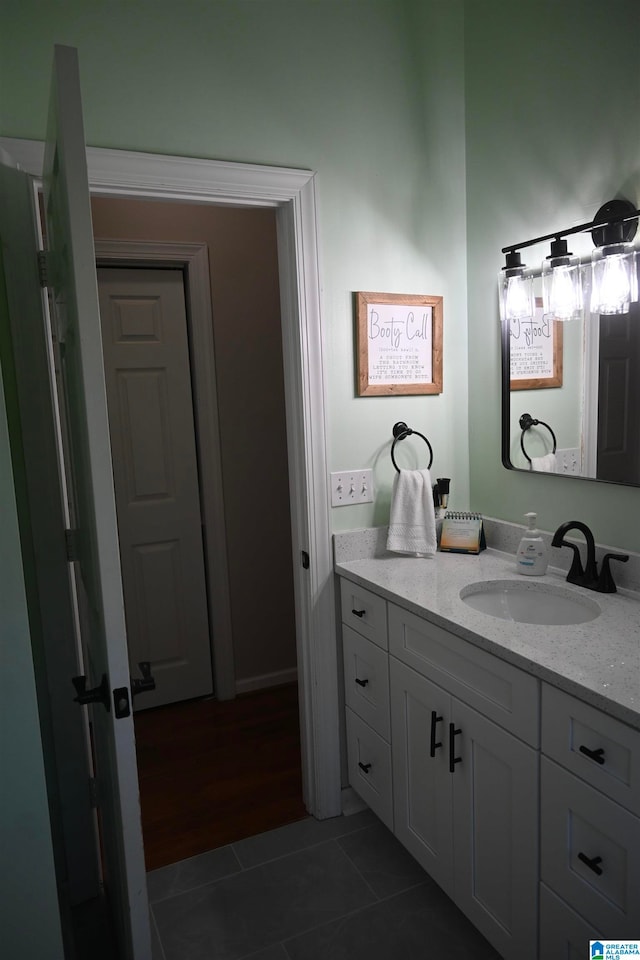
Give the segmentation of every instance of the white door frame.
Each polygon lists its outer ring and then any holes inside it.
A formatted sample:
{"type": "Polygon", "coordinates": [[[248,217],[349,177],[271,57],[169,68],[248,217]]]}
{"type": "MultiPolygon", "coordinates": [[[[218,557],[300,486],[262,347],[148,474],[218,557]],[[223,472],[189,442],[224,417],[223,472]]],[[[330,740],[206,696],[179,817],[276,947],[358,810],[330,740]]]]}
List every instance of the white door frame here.
{"type": "Polygon", "coordinates": [[[191,352],[193,400],[197,413],[195,424],[199,454],[198,458],[200,501],[208,562],[205,566],[214,675],[215,697],[220,700],[232,699],[236,692],[234,667],[225,516],[221,460],[208,254],[207,244],[109,240],[94,240],[97,266],[110,265],[179,268],[185,272],[184,282],[188,297],[189,334],[193,347],[191,352]]]}
{"type": "MultiPolygon", "coordinates": [[[[320,819],[341,814],[339,716],[336,632],[327,477],[323,325],[321,316],[315,183],[315,174],[310,171],[150,154],[87,147],[89,186],[95,194],[230,204],[237,206],[268,206],[276,209],[283,343],[287,440],[288,446],[301,729],[304,802],[309,812],[320,819]],[[302,569],[303,554],[308,555],[308,569],[302,569]]],[[[0,147],[5,147],[25,171],[37,178],[42,174],[43,143],[32,141],[0,138],[0,147]]],[[[268,563],[268,544],[264,556],[268,563]]]]}

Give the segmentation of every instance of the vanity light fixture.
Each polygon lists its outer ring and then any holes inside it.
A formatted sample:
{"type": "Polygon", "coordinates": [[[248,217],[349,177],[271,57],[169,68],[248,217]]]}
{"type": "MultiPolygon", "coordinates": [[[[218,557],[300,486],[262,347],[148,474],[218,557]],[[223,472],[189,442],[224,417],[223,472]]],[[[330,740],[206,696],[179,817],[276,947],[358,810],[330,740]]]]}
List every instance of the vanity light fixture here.
{"type": "Polygon", "coordinates": [[[626,200],[614,199],[599,209],[594,220],[594,224],[603,224],[590,231],[596,248],[592,257],[592,282],[591,311],[597,314],[620,314],[628,312],[631,303],[638,300],[636,254],[631,243],[637,231],[637,210],[626,200]],[[611,217],[626,217],[611,221],[611,217]]]}
{"type": "Polygon", "coordinates": [[[582,316],[583,300],[580,263],[577,258],[574,258],[568,249],[567,240],[557,236],[551,243],[551,253],[543,262],[542,271],[543,317],[551,319],[567,321],[582,316]]]}
{"type": "Polygon", "coordinates": [[[502,269],[501,284],[501,307],[504,319],[510,321],[527,319],[533,316],[534,306],[532,277],[525,274],[526,264],[522,263],[520,253],[515,250],[506,250],[505,265],[502,269]]]}
{"type": "Polygon", "coordinates": [[[533,316],[533,300],[532,277],[526,275],[519,250],[551,240],[551,252],[542,265],[543,313],[548,319],[567,320],[580,316],[583,310],[582,269],[584,262],[572,257],[565,238],[571,235],[590,232],[596,248],[591,258],[591,312],[598,314],[616,314],[628,312],[631,303],[638,300],[638,273],[637,252],[632,245],[637,229],[640,211],[630,202],[620,197],[603,204],[592,221],[529,240],[522,243],[502,248],[507,260],[501,272],[501,307],[503,319],[507,321],[533,316]]]}

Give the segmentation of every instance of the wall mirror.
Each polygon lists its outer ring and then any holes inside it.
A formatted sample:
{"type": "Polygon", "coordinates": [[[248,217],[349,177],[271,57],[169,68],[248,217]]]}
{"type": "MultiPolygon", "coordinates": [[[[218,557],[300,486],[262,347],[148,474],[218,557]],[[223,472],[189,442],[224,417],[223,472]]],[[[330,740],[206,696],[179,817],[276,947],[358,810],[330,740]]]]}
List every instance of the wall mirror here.
{"type": "Polygon", "coordinates": [[[564,322],[543,319],[541,277],[534,274],[535,313],[529,320],[504,322],[502,326],[502,460],[506,468],[640,486],[640,303],[632,303],[628,313],[602,316],[585,311],[583,317],[564,322]]]}

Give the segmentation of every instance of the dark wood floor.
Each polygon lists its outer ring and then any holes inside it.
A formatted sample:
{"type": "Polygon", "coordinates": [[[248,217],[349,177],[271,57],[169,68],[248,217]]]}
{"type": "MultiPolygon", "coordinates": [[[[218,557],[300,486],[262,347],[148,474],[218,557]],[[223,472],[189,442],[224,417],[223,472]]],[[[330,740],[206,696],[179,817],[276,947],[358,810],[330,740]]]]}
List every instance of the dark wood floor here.
{"type": "Polygon", "coordinates": [[[297,686],[292,684],[240,696],[233,701],[199,700],[136,713],[135,722],[146,866],[151,870],[302,818],[307,814],[302,803],[300,745],[297,686]]]}

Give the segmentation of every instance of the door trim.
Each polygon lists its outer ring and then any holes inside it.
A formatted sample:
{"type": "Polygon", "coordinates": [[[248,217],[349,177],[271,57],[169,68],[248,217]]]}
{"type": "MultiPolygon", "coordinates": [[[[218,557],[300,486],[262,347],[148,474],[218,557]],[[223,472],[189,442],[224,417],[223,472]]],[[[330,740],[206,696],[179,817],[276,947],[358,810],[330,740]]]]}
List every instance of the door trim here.
{"type": "MultiPolygon", "coordinates": [[[[320,819],[340,814],[340,753],[337,651],[326,455],[324,342],[321,308],[315,178],[313,171],[150,154],[87,147],[90,190],[101,195],[148,197],[276,208],[282,320],[286,418],[289,466],[302,744],[303,794],[307,810],[320,819]],[[302,550],[310,556],[309,570],[302,569],[301,561],[302,550]]],[[[28,173],[40,178],[44,148],[41,142],[0,138],[0,148],[4,146],[28,173]]]]}
{"type": "Polygon", "coordinates": [[[208,255],[207,244],[109,240],[98,240],[94,241],[97,266],[158,267],[177,268],[185,272],[184,280],[187,293],[189,336],[191,340],[192,386],[196,411],[195,425],[198,448],[199,483],[204,537],[208,561],[205,567],[210,624],[209,633],[214,669],[214,692],[218,700],[232,699],[236,696],[228,571],[226,529],[221,459],[208,255]]]}

